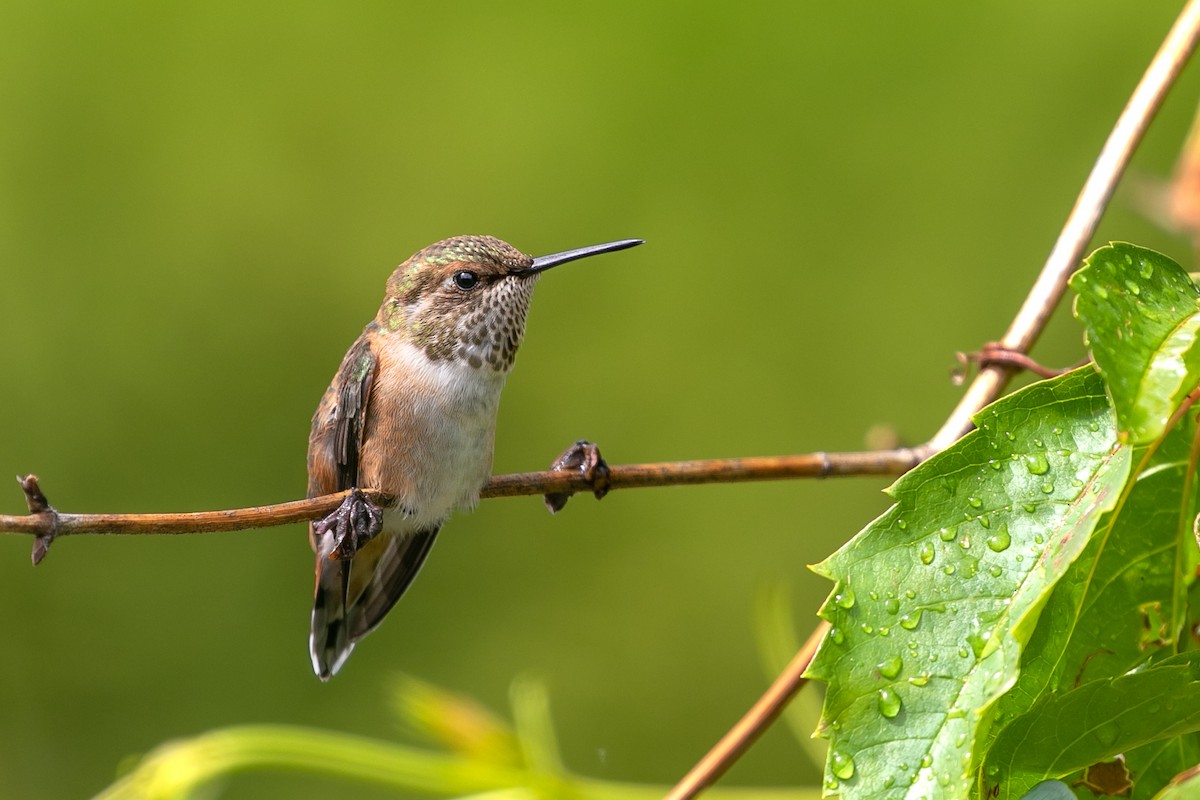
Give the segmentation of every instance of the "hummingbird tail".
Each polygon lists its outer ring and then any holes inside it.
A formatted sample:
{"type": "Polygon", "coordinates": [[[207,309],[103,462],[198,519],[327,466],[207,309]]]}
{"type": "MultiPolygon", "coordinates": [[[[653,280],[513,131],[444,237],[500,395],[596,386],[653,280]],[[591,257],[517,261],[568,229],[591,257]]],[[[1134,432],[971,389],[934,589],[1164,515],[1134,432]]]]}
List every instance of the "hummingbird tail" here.
{"type": "Polygon", "coordinates": [[[318,553],[317,574],[310,638],[310,650],[314,671],[323,680],[327,680],[341,668],[357,641],[375,629],[411,583],[425,560],[434,542],[439,528],[432,528],[401,534],[383,533],[371,540],[350,559],[331,560],[318,553]]]}
{"type": "Polygon", "coordinates": [[[310,652],[314,671],[322,681],[326,681],[339,670],[352,651],[354,644],[350,637],[347,615],[346,591],[349,584],[350,561],[329,561],[319,567],[311,621],[310,652]]]}

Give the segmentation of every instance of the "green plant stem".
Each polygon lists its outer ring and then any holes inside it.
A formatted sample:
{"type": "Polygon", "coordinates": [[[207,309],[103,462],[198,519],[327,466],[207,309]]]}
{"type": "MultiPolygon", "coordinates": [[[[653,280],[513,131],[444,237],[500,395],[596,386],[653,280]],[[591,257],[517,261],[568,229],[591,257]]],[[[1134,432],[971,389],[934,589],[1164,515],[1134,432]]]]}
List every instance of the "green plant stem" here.
{"type": "MultiPolygon", "coordinates": [[[[513,788],[527,788],[535,795],[565,795],[592,800],[659,800],[667,787],[609,782],[567,775],[547,776],[524,769],[423,750],[347,734],[297,727],[264,725],[227,728],[164,744],[147,755],[134,770],[96,796],[96,800],[152,800],[180,797],[211,781],[240,772],[263,770],[292,770],[381,785],[389,788],[446,796],[466,795],[513,788]]],[[[714,790],[711,797],[726,800],[818,800],[819,789],[765,789],[714,790]]]]}

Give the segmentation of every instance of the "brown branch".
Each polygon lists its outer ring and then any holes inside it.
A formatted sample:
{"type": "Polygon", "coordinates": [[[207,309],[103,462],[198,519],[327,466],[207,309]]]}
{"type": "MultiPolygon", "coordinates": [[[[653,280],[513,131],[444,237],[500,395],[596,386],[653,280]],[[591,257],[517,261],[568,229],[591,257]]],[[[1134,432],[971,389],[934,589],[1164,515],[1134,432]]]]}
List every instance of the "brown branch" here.
{"type": "MultiPolygon", "coordinates": [[[[343,492],[310,499],[248,508],[202,512],[129,514],[80,514],[60,512],[47,502],[35,475],[18,478],[31,511],[26,515],[0,515],[0,533],[20,533],[36,535],[34,563],[40,562],[54,537],[83,534],[183,534],[233,531],[277,526],[321,518],[337,508],[347,493],[343,492]]],[[[927,456],[921,451],[901,448],[887,451],[807,454],[788,456],[704,460],[609,466],[607,475],[608,489],[660,487],[664,486],[755,481],[842,475],[901,475],[927,456]]],[[[544,471],[493,476],[481,494],[485,498],[523,496],[590,491],[594,488],[583,473],[574,471],[544,471]]]]}
{"type": "Polygon", "coordinates": [[[665,800],[689,800],[719,779],[753,743],[778,716],[789,701],[807,681],[803,676],[831,624],[822,620],[782,672],[753,706],[687,774],[666,796],[665,800]]]}

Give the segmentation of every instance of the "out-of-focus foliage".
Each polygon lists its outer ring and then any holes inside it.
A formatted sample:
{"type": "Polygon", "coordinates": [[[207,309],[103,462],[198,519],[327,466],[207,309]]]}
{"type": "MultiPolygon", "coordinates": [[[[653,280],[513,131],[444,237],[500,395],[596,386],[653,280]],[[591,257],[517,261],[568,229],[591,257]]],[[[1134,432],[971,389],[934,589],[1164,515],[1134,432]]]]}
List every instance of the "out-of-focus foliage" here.
{"type": "MultiPolygon", "coordinates": [[[[1103,139],[1177,9],[1117,2],[899,5],[791,4],[402,4],[50,3],[0,2],[0,475],[37,471],[51,500],[68,512],[215,509],[294,498],[302,492],[308,419],[344,351],[374,312],[390,269],[414,250],[449,234],[493,233],[534,254],[631,235],[648,243],[618,260],[571,265],[542,282],[498,422],[497,471],[540,468],[577,437],[598,441],[612,462],[858,448],[871,425],[889,423],[909,443],[927,438],[958,397],[945,378],[956,352],[998,336],[1033,278],[1103,139]]],[[[805,571],[886,506],[880,483],[865,480],[620,492],[550,518],[536,500],[497,500],[451,522],[414,589],[330,685],[311,677],[305,651],[312,560],[302,529],[165,539],[83,538],[63,542],[33,571],[24,537],[0,538],[6,645],[0,663],[0,784],[14,797],[79,797],[109,785],[120,762],[174,738],[262,721],[388,738],[394,731],[385,689],[398,669],[500,707],[513,675],[533,670],[554,694],[563,761],[579,775],[659,785],[678,778],[763,688],[753,635],[754,592],[765,580],[789,580],[801,636],[828,585],[805,571]]],[[[802,785],[820,780],[783,729],[772,731],[726,779],[732,783],[802,785]]],[[[1138,186],[1167,173],[1190,120],[1198,77],[1188,74],[1136,160],[1138,186]]],[[[317,777],[246,776],[230,784],[225,797],[327,797],[338,785],[317,777]]],[[[1141,218],[1127,190],[1099,233],[1179,254],[1185,245],[1141,218]]],[[[1067,364],[1080,355],[1075,327],[1055,323],[1038,355],[1067,364]]],[[[0,511],[23,511],[15,485],[0,511]]]]}

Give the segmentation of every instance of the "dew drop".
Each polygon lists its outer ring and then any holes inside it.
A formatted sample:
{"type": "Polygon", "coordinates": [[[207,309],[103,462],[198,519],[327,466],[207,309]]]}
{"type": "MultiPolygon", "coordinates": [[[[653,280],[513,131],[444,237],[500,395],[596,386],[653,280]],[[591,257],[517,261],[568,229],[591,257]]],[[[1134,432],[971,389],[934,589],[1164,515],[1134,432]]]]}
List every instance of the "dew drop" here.
{"type": "Polygon", "coordinates": [[[868,596],[872,601],[878,600],[879,594],[873,590],[868,592],[868,596]]]}
{"type": "Polygon", "coordinates": [[[1113,720],[1109,720],[1095,729],[1095,735],[1100,742],[1106,746],[1112,745],[1116,740],[1120,732],[1118,724],[1113,720]]]}
{"type": "Polygon", "coordinates": [[[1044,537],[1041,533],[1037,533],[1034,537],[1035,544],[1042,544],[1044,541],[1044,537]]]}
{"type": "Polygon", "coordinates": [[[896,718],[901,708],[902,702],[898,693],[892,689],[887,688],[879,689],[878,696],[878,707],[881,714],[888,719],[896,718]]]}
{"type": "Polygon", "coordinates": [[[1041,487],[1042,493],[1046,494],[1050,494],[1054,492],[1055,487],[1054,487],[1053,483],[1046,482],[1041,487]]]}
{"type": "Polygon", "coordinates": [[[912,630],[916,629],[920,622],[923,611],[918,609],[910,614],[906,614],[901,617],[899,623],[901,627],[907,630],[912,630]]]}
{"type": "Polygon", "coordinates": [[[938,777],[938,781],[940,785],[944,787],[948,787],[951,782],[951,776],[949,772],[942,772],[938,777]]]}
{"type": "Polygon", "coordinates": [[[955,744],[955,748],[961,748],[965,745],[967,737],[965,733],[961,733],[956,737],[955,744]]]}
{"type": "Polygon", "coordinates": [[[956,536],[958,531],[957,526],[953,527],[944,527],[939,530],[939,538],[944,541],[952,541],[956,536]]]}
{"type": "Polygon", "coordinates": [[[964,578],[969,578],[973,577],[978,573],[979,565],[978,559],[972,556],[968,555],[962,559],[962,573],[964,578]]]}
{"type": "Polygon", "coordinates": [[[898,656],[893,656],[877,665],[877,669],[881,676],[888,679],[895,679],[903,668],[903,660],[898,656]]]}
{"type": "Polygon", "coordinates": [[[865,623],[861,625],[861,629],[864,634],[870,635],[874,633],[874,627],[865,623]]]}
{"type": "Polygon", "coordinates": [[[1028,513],[1034,513],[1037,508],[1036,504],[1031,502],[1027,502],[1022,504],[1022,508],[1028,513]]]}
{"type": "Polygon", "coordinates": [[[1040,449],[1044,448],[1044,444],[1042,440],[1038,439],[1032,439],[1033,443],[1035,447],[1040,449]]]}
{"type": "Polygon", "coordinates": [[[965,550],[969,550],[971,543],[970,537],[965,535],[959,540],[959,545],[965,550]]]}
{"type": "Polygon", "coordinates": [[[918,687],[923,687],[927,685],[929,681],[929,676],[926,674],[908,678],[908,682],[912,685],[918,687]]]}
{"type": "Polygon", "coordinates": [[[966,658],[970,656],[970,651],[966,645],[959,646],[958,654],[960,658],[966,658]]]}
{"type": "Polygon", "coordinates": [[[1138,284],[1131,280],[1128,279],[1124,281],[1126,287],[1132,294],[1136,296],[1140,295],[1141,288],[1138,284]]]}
{"type": "Polygon", "coordinates": [[[920,768],[924,769],[932,766],[933,760],[931,755],[927,754],[921,758],[920,763],[920,768]]]}
{"type": "Polygon", "coordinates": [[[908,525],[904,519],[898,519],[896,522],[897,527],[902,530],[906,529],[908,525]]]}
{"type": "Polygon", "coordinates": [[[999,577],[1003,574],[1003,569],[999,564],[994,564],[988,568],[989,574],[993,577],[999,577]]]}
{"type": "Polygon", "coordinates": [[[905,597],[908,599],[915,599],[915,591],[911,589],[905,591],[905,597]]]}
{"type": "Polygon", "coordinates": [[[1001,525],[997,531],[987,538],[986,543],[988,548],[994,552],[1002,552],[1009,548],[1011,544],[1011,537],[1007,525],[1001,525]]]}
{"type": "Polygon", "coordinates": [[[893,786],[895,782],[895,777],[891,775],[884,777],[883,786],[885,789],[893,786]]]}
{"type": "Polygon", "coordinates": [[[1096,285],[1094,288],[1095,293],[1099,298],[1103,300],[1108,298],[1108,293],[1106,288],[1100,285],[1096,285]]]}
{"type": "Polygon", "coordinates": [[[970,496],[966,499],[969,505],[974,508],[979,508],[983,505],[983,501],[979,498],[974,496],[970,496]]]}
{"type": "Polygon", "coordinates": [[[831,773],[839,779],[846,780],[852,778],[855,772],[855,765],[852,757],[848,754],[838,751],[833,751],[830,756],[831,773]]]}
{"type": "Polygon", "coordinates": [[[881,626],[878,630],[879,636],[888,636],[890,633],[890,627],[886,626],[881,626]]]}
{"type": "Polygon", "coordinates": [[[841,645],[844,641],[844,632],[839,628],[833,627],[830,631],[829,635],[831,640],[836,644],[841,645]]]}
{"type": "Polygon", "coordinates": [[[958,570],[954,564],[947,564],[943,569],[943,573],[947,575],[952,575],[958,570]]]}
{"type": "Polygon", "coordinates": [[[1094,421],[1089,423],[1089,430],[1093,432],[1098,432],[1100,427],[1098,423],[1094,421]]]}
{"type": "Polygon", "coordinates": [[[1024,462],[1027,469],[1031,474],[1040,475],[1048,473],[1050,469],[1049,463],[1045,455],[1041,453],[1033,453],[1024,455],[1024,462]]]}
{"type": "Polygon", "coordinates": [[[990,527],[991,523],[989,515],[981,515],[978,519],[980,525],[986,529],[990,527]]]}
{"type": "Polygon", "coordinates": [[[894,598],[892,598],[885,601],[885,611],[890,614],[894,615],[898,613],[900,605],[899,600],[894,598]]]}
{"type": "Polygon", "coordinates": [[[837,605],[845,609],[850,609],[855,605],[856,599],[853,591],[850,587],[846,587],[834,595],[834,601],[837,605]]]}
{"type": "Polygon", "coordinates": [[[1141,266],[1139,273],[1143,279],[1150,279],[1153,275],[1154,269],[1151,263],[1143,259],[1141,262],[1141,266]]]}
{"type": "Polygon", "coordinates": [[[1000,460],[993,459],[988,462],[993,470],[998,471],[1002,468],[1003,464],[1000,460]]]}
{"type": "Polygon", "coordinates": [[[919,557],[922,563],[926,565],[931,564],[934,559],[934,548],[931,542],[926,541],[921,544],[919,551],[919,557]]]}

